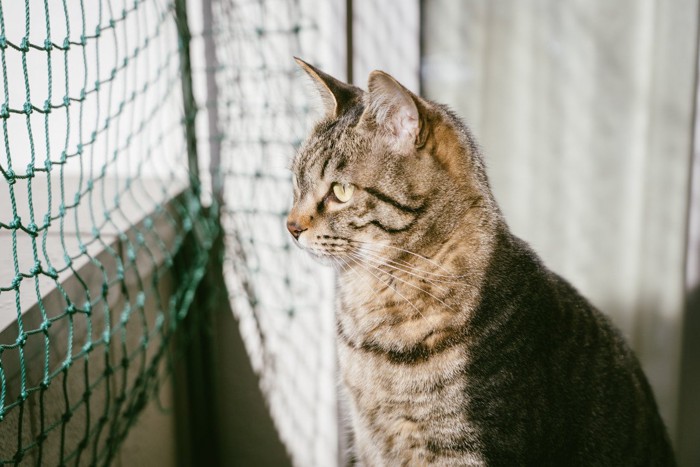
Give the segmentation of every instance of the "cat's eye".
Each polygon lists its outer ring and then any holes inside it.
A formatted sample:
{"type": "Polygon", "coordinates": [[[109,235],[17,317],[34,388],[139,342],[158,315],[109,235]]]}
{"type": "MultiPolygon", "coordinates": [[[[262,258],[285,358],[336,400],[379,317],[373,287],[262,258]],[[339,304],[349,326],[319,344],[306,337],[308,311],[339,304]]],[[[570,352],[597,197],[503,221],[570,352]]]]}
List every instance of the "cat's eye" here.
{"type": "Polygon", "coordinates": [[[332,184],[333,193],[338,200],[342,203],[348,202],[352,198],[354,191],[354,187],[352,184],[334,183],[332,184]]]}

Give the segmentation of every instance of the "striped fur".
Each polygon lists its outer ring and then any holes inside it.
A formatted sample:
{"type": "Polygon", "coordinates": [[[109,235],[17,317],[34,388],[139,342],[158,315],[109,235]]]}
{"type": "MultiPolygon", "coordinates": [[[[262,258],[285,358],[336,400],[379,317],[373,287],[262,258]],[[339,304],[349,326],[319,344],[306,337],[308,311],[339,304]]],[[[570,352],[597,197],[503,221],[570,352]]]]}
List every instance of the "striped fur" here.
{"type": "Polygon", "coordinates": [[[338,270],[337,340],[342,386],[348,401],[357,463],[369,466],[426,465],[674,465],[673,454],[649,386],[634,355],[610,322],[561,278],[547,269],[525,243],[512,236],[491,194],[480,153],[467,128],[446,108],[413,95],[389,76],[375,71],[370,77],[368,93],[340,82],[300,61],[316,83],[326,108],[326,117],[319,122],[294,159],[294,204],[288,224],[299,246],[338,270]],[[352,184],[355,188],[352,200],[342,204],[333,196],[332,183],[352,184]]]}

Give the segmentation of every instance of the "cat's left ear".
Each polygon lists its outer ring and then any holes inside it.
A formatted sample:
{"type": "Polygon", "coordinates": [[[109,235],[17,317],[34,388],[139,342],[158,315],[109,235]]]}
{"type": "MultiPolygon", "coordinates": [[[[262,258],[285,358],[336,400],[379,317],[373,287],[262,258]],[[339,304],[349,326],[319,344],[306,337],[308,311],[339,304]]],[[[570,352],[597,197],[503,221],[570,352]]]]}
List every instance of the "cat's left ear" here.
{"type": "Polygon", "coordinates": [[[383,127],[398,146],[405,147],[409,145],[420,147],[425,143],[426,129],[421,113],[425,111],[420,98],[412,93],[387,73],[376,70],[370,73],[368,81],[368,104],[362,119],[373,119],[379,127],[383,127]]]}
{"type": "Polygon", "coordinates": [[[340,81],[297,57],[293,57],[297,63],[311,78],[322,99],[325,113],[327,118],[336,118],[343,114],[346,110],[353,106],[356,101],[361,98],[363,91],[356,87],[340,81]]]}

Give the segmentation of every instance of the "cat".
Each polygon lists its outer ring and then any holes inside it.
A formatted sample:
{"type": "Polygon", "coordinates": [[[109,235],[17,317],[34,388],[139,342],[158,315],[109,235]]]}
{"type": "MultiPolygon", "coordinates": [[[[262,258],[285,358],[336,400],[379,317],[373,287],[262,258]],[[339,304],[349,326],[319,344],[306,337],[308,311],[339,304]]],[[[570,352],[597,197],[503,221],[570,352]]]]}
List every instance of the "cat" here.
{"type": "Polygon", "coordinates": [[[468,128],[448,108],[415,95],[383,71],[370,73],[367,92],[334,78],[300,59],[296,59],[320,94],[325,113],[292,160],[293,204],[286,225],[296,244],[322,262],[335,266],[338,275],[337,346],[341,385],[348,402],[355,461],[366,466],[430,465],[559,466],[590,465],[612,466],[675,465],[672,448],[649,385],[635,356],[611,322],[562,278],[546,268],[529,246],[511,233],[491,191],[480,151],[468,128]]]}

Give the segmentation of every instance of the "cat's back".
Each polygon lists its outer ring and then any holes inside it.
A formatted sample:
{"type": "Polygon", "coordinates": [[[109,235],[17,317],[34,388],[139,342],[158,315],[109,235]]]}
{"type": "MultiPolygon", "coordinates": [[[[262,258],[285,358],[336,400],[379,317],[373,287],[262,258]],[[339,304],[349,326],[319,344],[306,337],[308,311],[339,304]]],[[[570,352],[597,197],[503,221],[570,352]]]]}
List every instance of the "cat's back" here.
{"type": "Polygon", "coordinates": [[[466,392],[470,395],[467,416],[477,427],[483,441],[485,459],[492,465],[523,464],[552,465],[674,465],[673,455],[665,428],[659,416],[652,392],[636,358],[610,320],[596,309],[562,278],[548,270],[526,244],[513,236],[504,228],[498,232],[481,293],[481,302],[470,323],[470,361],[466,373],[466,392]]]}

